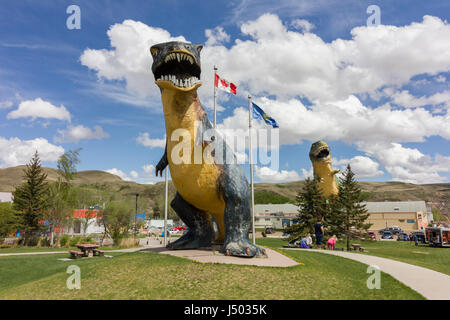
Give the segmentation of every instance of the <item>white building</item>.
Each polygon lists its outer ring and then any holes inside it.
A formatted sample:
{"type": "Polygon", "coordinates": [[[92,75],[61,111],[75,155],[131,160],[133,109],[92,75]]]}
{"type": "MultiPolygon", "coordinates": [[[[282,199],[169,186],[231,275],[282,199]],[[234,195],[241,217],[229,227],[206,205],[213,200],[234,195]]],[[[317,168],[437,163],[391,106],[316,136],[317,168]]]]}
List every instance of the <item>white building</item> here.
{"type": "Polygon", "coordinates": [[[286,203],[288,204],[255,204],[255,227],[257,228],[272,227],[276,229],[282,229],[288,227],[292,225],[294,220],[298,214],[298,206],[292,204],[286,203]]]}
{"type": "Polygon", "coordinates": [[[13,197],[11,192],[0,192],[0,202],[11,202],[13,201],[13,197]]]}
{"type": "Polygon", "coordinates": [[[97,210],[74,210],[73,216],[74,220],[71,227],[65,228],[64,233],[72,235],[84,235],[104,233],[105,229],[103,225],[98,222],[97,215],[97,210]]]}

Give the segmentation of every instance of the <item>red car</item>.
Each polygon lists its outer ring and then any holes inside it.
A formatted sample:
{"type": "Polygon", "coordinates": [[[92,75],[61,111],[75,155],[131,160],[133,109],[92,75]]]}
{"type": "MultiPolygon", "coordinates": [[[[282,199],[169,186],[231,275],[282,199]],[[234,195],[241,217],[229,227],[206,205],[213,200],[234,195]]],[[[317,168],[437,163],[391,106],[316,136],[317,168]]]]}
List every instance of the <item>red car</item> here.
{"type": "Polygon", "coordinates": [[[174,227],[174,229],[176,229],[180,231],[184,230],[187,228],[185,227],[174,227]]]}

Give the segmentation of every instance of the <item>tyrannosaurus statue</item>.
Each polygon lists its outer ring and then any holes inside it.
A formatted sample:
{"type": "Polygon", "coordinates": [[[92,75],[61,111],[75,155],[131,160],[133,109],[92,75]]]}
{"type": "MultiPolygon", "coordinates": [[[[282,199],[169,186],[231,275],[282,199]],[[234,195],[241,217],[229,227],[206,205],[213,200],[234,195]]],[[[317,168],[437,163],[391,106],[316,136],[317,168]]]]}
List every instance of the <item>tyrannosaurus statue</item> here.
{"type": "Polygon", "coordinates": [[[309,155],[311,161],[313,166],[314,177],[319,178],[319,186],[325,198],[329,198],[331,195],[338,196],[338,186],[336,181],[337,177],[335,176],[340,170],[334,170],[331,165],[331,156],[330,149],[327,143],[323,141],[318,141],[313,143],[310,150],[309,155]]]}
{"type": "Polygon", "coordinates": [[[180,218],[189,228],[189,232],[167,247],[171,249],[192,249],[211,246],[213,240],[224,244],[219,252],[229,255],[251,257],[265,253],[264,249],[254,245],[249,240],[249,233],[251,226],[250,188],[242,168],[237,162],[234,154],[223,140],[220,134],[214,130],[198,98],[197,89],[201,86],[200,77],[201,72],[200,57],[201,45],[179,42],[168,42],[154,45],[150,49],[153,59],[152,69],[156,85],[160,88],[165,120],[167,138],[165,153],[156,167],[156,176],[169,165],[173,183],[177,191],[171,205],[180,218]],[[173,141],[172,134],[181,128],[190,139],[190,155],[180,154],[177,145],[180,140],[173,141]],[[195,161],[195,147],[200,147],[203,156],[205,148],[213,141],[222,146],[223,150],[217,150],[208,154],[209,161],[204,160],[199,163],[195,161]],[[222,155],[232,153],[233,162],[227,163],[216,161],[216,151],[223,151],[222,155]],[[214,232],[209,214],[213,215],[218,227],[218,237],[214,240],[214,232]],[[174,153],[184,157],[182,162],[174,160],[174,153]],[[214,133],[208,139],[201,133],[206,131],[214,133]]]}

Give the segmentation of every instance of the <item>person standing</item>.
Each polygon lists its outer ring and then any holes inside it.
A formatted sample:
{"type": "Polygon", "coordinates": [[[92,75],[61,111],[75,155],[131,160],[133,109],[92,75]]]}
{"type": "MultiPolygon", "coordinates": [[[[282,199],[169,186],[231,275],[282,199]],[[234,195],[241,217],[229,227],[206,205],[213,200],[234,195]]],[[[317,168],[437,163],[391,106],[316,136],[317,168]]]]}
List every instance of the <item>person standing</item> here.
{"type": "Polygon", "coordinates": [[[320,247],[322,244],[323,237],[324,233],[324,228],[322,224],[322,220],[320,217],[317,222],[314,226],[315,233],[316,239],[316,247],[320,247]]]}
{"type": "Polygon", "coordinates": [[[415,233],[414,235],[414,238],[415,246],[418,246],[418,237],[415,233]]]}

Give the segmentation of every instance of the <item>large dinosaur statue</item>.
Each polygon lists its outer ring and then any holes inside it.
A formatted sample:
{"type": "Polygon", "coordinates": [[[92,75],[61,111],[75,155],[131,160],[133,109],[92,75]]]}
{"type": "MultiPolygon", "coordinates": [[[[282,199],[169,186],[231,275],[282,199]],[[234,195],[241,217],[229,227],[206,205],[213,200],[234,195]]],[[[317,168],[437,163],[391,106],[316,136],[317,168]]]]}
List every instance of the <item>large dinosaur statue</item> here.
{"type": "Polygon", "coordinates": [[[265,253],[264,249],[254,245],[249,240],[249,231],[251,227],[251,214],[249,185],[242,168],[237,162],[234,154],[226,144],[219,133],[214,130],[198,98],[197,90],[202,84],[200,80],[201,69],[200,58],[201,45],[179,42],[169,42],[154,45],[150,49],[153,59],[152,69],[156,85],[160,88],[167,135],[165,154],[156,166],[156,175],[160,174],[169,164],[172,180],[177,191],[171,205],[180,218],[189,228],[189,232],[167,247],[171,249],[192,249],[211,246],[213,240],[224,243],[220,252],[229,255],[251,257],[265,253]],[[175,131],[180,132],[183,128],[184,137],[190,137],[189,154],[180,155],[179,140],[173,141],[172,135],[175,131]],[[207,153],[207,160],[195,161],[195,148],[200,148],[203,156],[205,150],[213,141],[224,148],[207,153]],[[225,154],[231,154],[233,162],[221,164],[215,157],[221,151],[225,154]],[[214,240],[214,232],[209,214],[213,215],[218,227],[218,237],[214,240]],[[207,131],[212,133],[209,138],[202,134],[207,131]],[[183,157],[184,161],[175,161],[178,156],[183,157]]]}
{"type": "Polygon", "coordinates": [[[337,196],[338,192],[337,177],[335,176],[340,170],[334,170],[331,165],[331,156],[330,149],[327,143],[323,141],[318,141],[313,143],[310,150],[309,155],[311,161],[313,166],[314,177],[319,177],[319,187],[326,199],[332,195],[337,196]]]}

